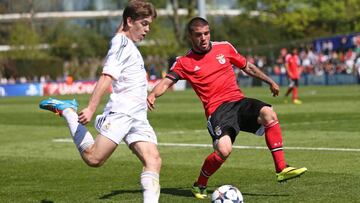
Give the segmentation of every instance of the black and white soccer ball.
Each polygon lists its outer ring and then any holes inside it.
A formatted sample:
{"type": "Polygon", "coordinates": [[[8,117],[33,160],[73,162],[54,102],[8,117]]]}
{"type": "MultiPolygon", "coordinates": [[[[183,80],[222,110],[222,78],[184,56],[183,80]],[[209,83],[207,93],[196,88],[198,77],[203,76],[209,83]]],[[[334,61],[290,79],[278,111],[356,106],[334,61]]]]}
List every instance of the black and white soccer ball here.
{"type": "Polygon", "coordinates": [[[231,185],[224,185],[219,187],[212,193],[211,200],[212,203],[243,203],[243,197],[240,191],[235,187],[231,185]]]}

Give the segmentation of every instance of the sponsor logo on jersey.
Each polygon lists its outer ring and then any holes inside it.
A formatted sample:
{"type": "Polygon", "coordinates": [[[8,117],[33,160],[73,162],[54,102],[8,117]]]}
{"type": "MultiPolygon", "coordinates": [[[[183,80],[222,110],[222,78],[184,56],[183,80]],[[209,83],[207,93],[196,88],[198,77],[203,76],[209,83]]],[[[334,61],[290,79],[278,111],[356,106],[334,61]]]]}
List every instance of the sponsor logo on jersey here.
{"type": "Polygon", "coordinates": [[[225,58],[223,54],[220,54],[216,56],[216,58],[219,62],[220,64],[224,64],[226,62],[225,58]]]}

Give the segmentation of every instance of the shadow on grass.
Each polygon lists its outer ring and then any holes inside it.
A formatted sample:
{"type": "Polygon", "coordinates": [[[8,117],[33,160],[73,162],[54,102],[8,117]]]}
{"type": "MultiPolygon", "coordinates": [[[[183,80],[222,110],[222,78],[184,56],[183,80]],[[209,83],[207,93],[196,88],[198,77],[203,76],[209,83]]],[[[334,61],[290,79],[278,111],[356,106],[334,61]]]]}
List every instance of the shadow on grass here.
{"type": "Polygon", "coordinates": [[[189,188],[161,188],[161,193],[172,195],[179,196],[187,197],[191,197],[193,196],[189,188]]]}
{"type": "MultiPolygon", "coordinates": [[[[161,193],[166,194],[178,196],[189,197],[193,197],[192,192],[191,194],[190,188],[162,188],[161,191],[161,193]]],[[[288,194],[274,194],[256,193],[242,193],[243,196],[255,196],[272,197],[282,197],[291,196],[288,194]]],[[[213,190],[207,190],[209,196],[210,195],[215,191],[213,190]]]]}
{"type": "Polygon", "coordinates": [[[243,196],[262,196],[267,197],[265,196],[270,197],[286,197],[291,195],[287,194],[269,194],[253,193],[242,193],[243,196]]]}
{"type": "Polygon", "coordinates": [[[142,193],[142,190],[114,190],[112,191],[108,194],[102,195],[104,196],[99,197],[99,199],[108,199],[114,196],[127,193],[142,193]]]}
{"type": "MultiPolygon", "coordinates": [[[[166,194],[178,196],[187,197],[193,197],[192,192],[191,194],[190,188],[161,188],[161,192],[162,194],[166,194]]],[[[291,196],[288,194],[274,194],[256,193],[241,193],[245,196],[262,196],[267,197],[265,196],[272,197],[282,197],[291,196]]],[[[213,190],[207,190],[209,196],[210,195],[215,191],[213,190]]]]}
{"type": "MultiPolygon", "coordinates": [[[[170,195],[186,197],[193,197],[193,196],[189,188],[161,188],[161,193],[170,195]]],[[[142,190],[115,190],[113,191],[112,191],[108,194],[102,195],[104,196],[99,197],[99,199],[108,199],[113,197],[114,196],[127,193],[142,193],[142,190]]],[[[242,193],[244,197],[245,196],[255,196],[274,197],[282,197],[291,196],[288,194],[274,194],[254,193],[242,193]]],[[[214,190],[208,190],[208,194],[212,194],[214,190]]],[[[46,203],[48,202],[43,202],[46,203]]]]}
{"type": "MultiPolygon", "coordinates": [[[[169,194],[171,195],[187,197],[192,197],[192,195],[189,189],[190,188],[161,188],[161,193],[165,194],[169,194]]],[[[108,199],[113,197],[114,196],[123,194],[128,193],[142,193],[142,190],[113,190],[108,194],[102,195],[104,196],[99,197],[99,199],[108,199]]]]}
{"type": "Polygon", "coordinates": [[[41,203],[55,203],[53,201],[45,199],[44,199],[39,202],[41,203]]]}

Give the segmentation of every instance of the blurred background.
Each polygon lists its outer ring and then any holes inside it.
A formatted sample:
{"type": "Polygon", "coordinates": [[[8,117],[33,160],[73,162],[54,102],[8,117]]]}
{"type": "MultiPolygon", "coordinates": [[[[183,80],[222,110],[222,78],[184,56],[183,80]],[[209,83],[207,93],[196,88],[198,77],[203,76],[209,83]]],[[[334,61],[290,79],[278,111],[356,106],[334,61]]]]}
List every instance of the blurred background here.
{"type": "MultiPolygon", "coordinates": [[[[299,50],[299,64],[302,71],[300,85],[332,85],[360,83],[359,75],[360,69],[360,0],[341,0],[337,1],[319,0],[281,0],[277,1],[265,0],[151,0],[158,10],[158,17],[151,26],[152,30],[145,40],[138,44],[144,58],[149,79],[150,85],[162,78],[172,64],[176,56],[185,54],[189,47],[186,37],[185,26],[189,19],[196,16],[203,16],[210,22],[213,41],[230,41],[239,52],[269,75],[281,85],[287,85],[286,72],[284,65],[284,53],[294,48],[299,50]]],[[[46,95],[53,94],[69,94],[90,93],[102,69],[102,62],[109,47],[109,42],[121,20],[122,10],[128,1],[122,0],[0,0],[0,96],[46,95]]],[[[248,77],[240,71],[236,71],[241,86],[261,86],[261,82],[248,77]]],[[[178,89],[186,88],[186,84],[178,89]]]]}

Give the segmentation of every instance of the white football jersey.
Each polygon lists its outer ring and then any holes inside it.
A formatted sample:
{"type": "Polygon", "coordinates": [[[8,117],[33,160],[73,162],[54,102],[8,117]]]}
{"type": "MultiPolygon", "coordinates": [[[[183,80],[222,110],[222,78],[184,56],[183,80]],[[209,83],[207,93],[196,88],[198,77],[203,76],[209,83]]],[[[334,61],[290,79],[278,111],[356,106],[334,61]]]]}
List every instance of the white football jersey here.
{"type": "Polygon", "coordinates": [[[112,83],[112,91],[109,100],[104,109],[104,113],[109,111],[123,113],[139,119],[146,119],[147,107],[147,87],[148,83],[143,59],[139,51],[133,42],[123,34],[116,34],[111,41],[111,46],[104,63],[103,71],[102,73],[110,75],[115,79],[112,83]]]}

